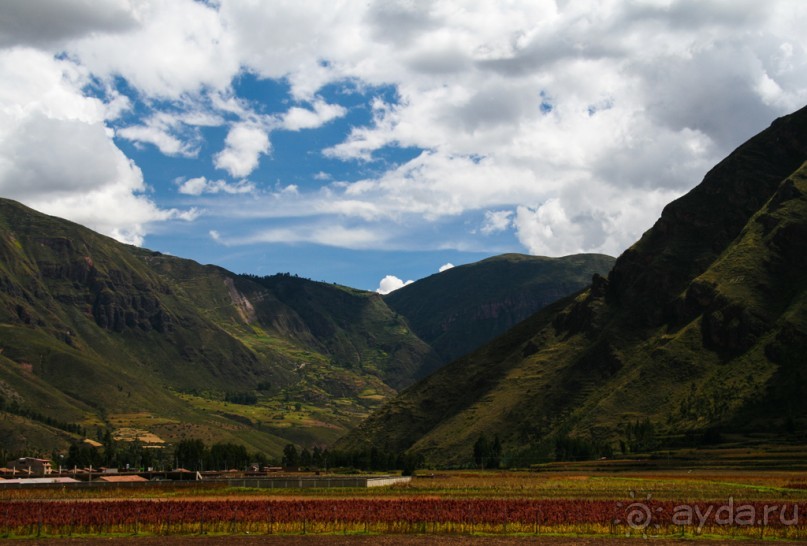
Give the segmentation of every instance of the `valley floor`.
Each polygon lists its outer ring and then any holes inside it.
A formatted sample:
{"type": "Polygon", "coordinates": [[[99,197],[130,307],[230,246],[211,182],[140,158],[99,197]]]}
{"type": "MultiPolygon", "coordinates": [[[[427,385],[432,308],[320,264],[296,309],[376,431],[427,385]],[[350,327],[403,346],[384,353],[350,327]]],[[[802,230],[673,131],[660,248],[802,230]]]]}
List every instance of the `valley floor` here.
{"type": "Polygon", "coordinates": [[[0,489],[0,539],[21,538],[21,543],[53,546],[117,544],[140,546],[175,544],[192,546],[280,544],[303,545],[371,544],[439,545],[564,544],[641,544],[649,538],[655,546],[690,544],[788,544],[807,540],[807,475],[797,471],[680,470],[607,473],[579,470],[555,472],[463,471],[425,473],[411,482],[383,488],[290,490],[228,489],[209,486],[111,489],[0,489]]]}

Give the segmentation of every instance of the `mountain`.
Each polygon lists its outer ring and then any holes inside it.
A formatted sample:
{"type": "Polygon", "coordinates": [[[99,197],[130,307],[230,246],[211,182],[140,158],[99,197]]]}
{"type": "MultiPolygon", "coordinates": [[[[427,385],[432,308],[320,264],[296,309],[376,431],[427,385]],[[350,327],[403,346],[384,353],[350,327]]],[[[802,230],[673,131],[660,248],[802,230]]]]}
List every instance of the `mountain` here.
{"type": "Polygon", "coordinates": [[[225,270],[121,244],[75,224],[40,214],[11,201],[1,200],[0,205],[0,392],[3,407],[27,423],[5,421],[1,426],[6,446],[37,445],[50,435],[50,444],[63,444],[73,429],[132,429],[173,442],[185,436],[246,443],[249,447],[277,454],[285,443],[327,442],[346,431],[382,399],[440,364],[439,358],[386,306],[380,295],[283,275],[261,278],[239,276],[225,270]]]}
{"type": "MultiPolygon", "coordinates": [[[[121,439],[139,439],[147,443],[173,443],[185,438],[243,443],[251,450],[278,455],[287,442],[307,446],[333,443],[394,393],[439,368],[447,361],[413,331],[405,315],[392,309],[379,294],[282,274],[265,277],[237,275],[223,269],[119,243],[76,224],[38,213],[16,202],[0,199],[0,412],[0,449],[40,452],[63,448],[82,436],[99,437],[109,430],[121,439]]],[[[520,300],[500,290],[487,296],[506,315],[508,306],[524,306],[520,300]]],[[[556,287],[577,285],[546,282],[556,292],[533,301],[566,295],[556,287]]],[[[559,274],[581,277],[573,268],[558,268],[559,274]]],[[[478,281],[480,297],[488,289],[478,281]]],[[[462,281],[474,284],[473,274],[462,281]]]]}
{"type": "Polygon", "coordinates": [[[658,222],[618,259],[607,278],[596,276],[588,289],[548,306],[482,348],[451,363],[392,399],[338,444],[342,449],[377,448],[421,454],[437,464],[469,464],[479,439],[499,437],[503,454],[520,463],[634,452],[728,440],[740,442],[752,437],[777,443],[804,440],[807,427],[807,295],[807,108],[778,120],[714,167],[697,187],[665,208],[658,222]]]}
{"type": "Polygon", "coordinates": [[[385,296],[386,303],[396,312],[404,316],[415,333],[438,353],[444,361],[449,362],[479,347],[547,305],[586,287],[594,274],[604,274],[613,266],[614,257],[596,254],[582,254],[556,258],[552,258],[514,254],[505,254],[471,264],[455,267],[408,285],[385,296]]]}

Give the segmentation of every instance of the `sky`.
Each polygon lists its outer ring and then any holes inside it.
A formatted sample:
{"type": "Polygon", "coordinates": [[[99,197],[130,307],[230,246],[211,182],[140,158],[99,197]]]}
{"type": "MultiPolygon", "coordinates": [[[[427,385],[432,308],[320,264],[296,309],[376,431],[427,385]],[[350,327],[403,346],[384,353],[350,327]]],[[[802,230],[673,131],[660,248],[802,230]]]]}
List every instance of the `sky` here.
{"type": "Polygon", "coordinates": [[[384,293],[447,268],[509,251],[554,257],[583,252],[618,255],[654,224],[664,205],[695,187],[714,164],[777,118],[807,104],[807,3],[800,0],[579,0],[366,0],[1,0],[0,5],[0,194],[43,212],[75,221],[124,242],[258,276],[282,272],[384,293]]]}

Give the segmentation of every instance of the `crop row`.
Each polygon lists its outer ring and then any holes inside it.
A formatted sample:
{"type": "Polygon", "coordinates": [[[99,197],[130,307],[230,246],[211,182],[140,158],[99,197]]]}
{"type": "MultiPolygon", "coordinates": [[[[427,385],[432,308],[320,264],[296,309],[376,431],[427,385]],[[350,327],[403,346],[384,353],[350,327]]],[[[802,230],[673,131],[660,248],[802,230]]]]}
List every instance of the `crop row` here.
{"type": "Polygon", "coordinates": [[[167,534],[209,533],[327,533],[356,532],[405,533],[448,532],[526,533],[557,532],[603,534],[643,533],[648,534],[696,534],[701,532],[745,536],[772,536],[794,538],[807,536],[807,529],[802,525],[795,504],[788,513],[787,506],[777,507],[777,513],[761,503],[735,505],[703,504],[689,507],[691,519],[687,521],[688,512],[670,502],[616,503],[612,501],[559,499],[554,500],[405,498],[401,499],[328,499],[195,501],[191,500],[65,501],[9,501],[0,503],[0,535],[11,536],[130,533],[167,534]],[[749,511],[755,512],[749,520],[749,511]]]}

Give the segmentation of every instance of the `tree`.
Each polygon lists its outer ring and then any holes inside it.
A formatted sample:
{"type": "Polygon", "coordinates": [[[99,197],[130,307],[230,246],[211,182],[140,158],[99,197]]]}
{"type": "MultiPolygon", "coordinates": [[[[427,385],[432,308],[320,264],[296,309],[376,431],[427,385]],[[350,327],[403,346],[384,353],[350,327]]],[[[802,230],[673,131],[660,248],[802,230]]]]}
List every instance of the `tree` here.
{"type": "Polygon", "coordinates": [[[296,447],[292,444],[288,444],[284,447],[283,454],[283,466],[288,467],[292,467],[299,466],[300,463],[299,454],[296,447]]]}
{"type": "Polygon", "coordinates": [[[500,467],[501,454],[502,448],[499,436],[496,434],[494,438],[494,442],[491,446],[488,460],[485,468],[495,469],[500,467]]]}
{"type": "Polygon", "coordinates": [[[490,452],[490,444],[484,434],[481,434],[476,442],[475,442],[473,450],[474,463],[479,468],[485,468],[490,452]]]}
{"type": "Polygon", "coordinates": [[[324,464],[323,452],[317,445],[312,449],[311,464],[316,468],[321,468],[324,464]]]}
{"type": "Polygon", "coordinates": [[[104,433],[103,439],[104,457],[104,464],[108,466],[114,466],[118,455],[117,443],[113,438],[110,430],[108,428],[104,433]]]}
{"type": "Polygon", "coordinates": [[[250,462],[248,453],[246,449],[243,445],[230,443],[217,443],[210,447],[208,458],[208,467],[212,469],[218,469],[245,468],[250,462]]]}
{"type": "Polygon", "coordinates": [[[308,468],[312,465],[312,457],[311,453],[307,448],[303,448],[300,454],[300,462],[301,466],[308,468]]]}
{"type": "Polygon", "coordinates": [[[203,441],[198,439],[183,439],[178,444],[175,451],[175,457],[178,467],[184,468],[190,470],[197,471],[202,470],[202,466],[207,457],[207,449],[203,441]]]}
{"type": "Polygon", "coordinates": [[[636,421],[633,423],[628,423],[625,430],[626,442],[628,450],[633,453],[639,453],[652,451],[658,447],[658,443],[654,426],[647,417],[642,421],[636,421]]]}
{"type": "Polygon", "coordinates": [[[257,450],[252,456],[252,462],[256,463],[261,470],[263,467],[270,466],[270,461],[266,454],[257,450]]]}
{"type": "Polygon", "coordinates": [[[425,463],[425,457],[421,454],[404,454],[400,456],[398,461],[399,465],[402,469],[402,476],[412,476],[418,468],[422,468],[425,463]]]}
{"type": "Polygon", "coordinates": [[[65,460],[65,466],[68,468],[85,468],[91,466],[98,468],[103,465],[103,460],[99,452],[92,446],[85,444],[72,443],[69,449],[67,458],[65,460]]]}

